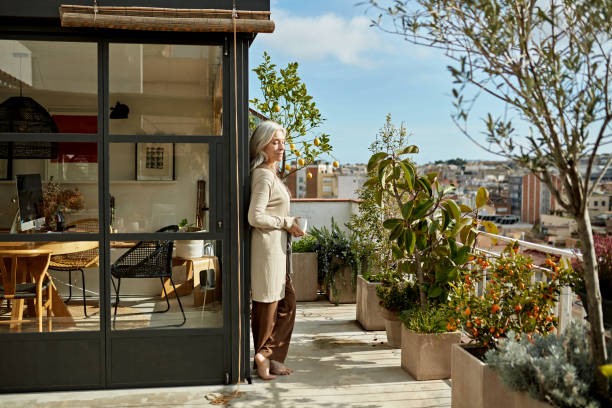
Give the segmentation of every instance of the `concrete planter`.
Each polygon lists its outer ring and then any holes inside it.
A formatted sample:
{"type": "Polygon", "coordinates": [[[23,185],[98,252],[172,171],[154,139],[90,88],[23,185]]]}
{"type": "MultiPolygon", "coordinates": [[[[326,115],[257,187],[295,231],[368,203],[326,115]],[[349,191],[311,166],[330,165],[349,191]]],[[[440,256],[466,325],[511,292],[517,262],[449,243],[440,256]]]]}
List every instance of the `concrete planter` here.
{"type": "Polygon", "coordinates": [[[461,332],[435,333],[436,334],[417,333],[409,330],[402,324],[401,343],[401,367],[414,378],[418,380],[449,379],[451,375],[451,351],[452,345],[460,343],[461,339],[461,332]]]}
{"type": "Polygon", "coordinates": [[[308,252],[304,253],[292,253],[292,269],[293,271],[292,282],[295,292],[297,301],[313,301],[317,300],[319,284],[318,283],[318,273],[317,254],[313,252],[308,252]]]}
{"type": "Polygon", "coordinates": [[[380,312],[379,299],[376,293],[376,287],[381,283],[377,282],[369,282],[360,275],[357,278],[356,307],[356,319],[365,330],[385,330],[385,324],[380,312]]]}
{"type": "Polygon", "coordinates": [[[339,304],[356,303],[356,288],[353,283],[353,270],[348,266],[341,266],[334,274],[333,284],[335,288],[335,294],[331,286],[327,288],[328,297],[329,301],[335,304],[339,304]]]}
{"type": "Polygon", "coordinates": [[[380,312],[385,322],[385,328],[387,336],[387,341],[388,345],[394,348],[401,348],[402,338],[402,324],[399,318],[399,312],[391,311],[380,306],[379,307],[380,312]]]}
{"type": "Polygon", "coordinates": [[[525,394],[510,390],[503,384],[496,373],[485,363],[468,351],[469,345],[453,344],[451,355],[451,408],[458,408],[550,408],[550,405],[544,402],[535,400],[525,394]]]}

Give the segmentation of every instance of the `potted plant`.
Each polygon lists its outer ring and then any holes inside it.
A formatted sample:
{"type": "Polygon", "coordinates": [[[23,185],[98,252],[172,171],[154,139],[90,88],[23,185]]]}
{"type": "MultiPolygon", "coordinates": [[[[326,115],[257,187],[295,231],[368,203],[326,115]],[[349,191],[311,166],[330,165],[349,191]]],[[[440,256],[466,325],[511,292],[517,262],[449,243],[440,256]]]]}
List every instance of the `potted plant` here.
{"type": "Polygon", "coordinates": [[[498,257],[478,255],[472,257],[467,268],[463,269],[449,294],[449,304],[454,313],[448,324],[451,329],[460,328],[470,340],[470,345],[454,345],[452,351],[451,373],[452,387],[451,396],[454,408],[468,407],[472,408],[498,406],[515,406],[509,405],[515,397],[500,381],[498,377],[482,359],[486,351],[495,347],[498,341],[512,332],[530,339],[536,334],[545,335],[555,331],[557,324],[557,318],[554,313],[561,287],[572,284],[573,273],[570,267],[551,258],[547,259],[545,268],[536,268],[531,258],[518,252],[517,242],[508,245],[498,257]],[[546,274],[546,279],[542,281],[535,281],[534,276],[536,272],[546,274]],[[481,285],[486,279],[486,286],[481,285]]]}
{"type": "MultiPolygon", "coordinates": [[[[397,279],[408,279],[416,289],[412,302],[416,302],[423,312],[445,302],[452,281],[456,279],[459,271],[468,260],[471,246],[476,240],[477,212],[468,206],[457,204],[453,199],[453,187],[441,185],[436,173],[419,175],[416,167],[409,157],[418,151],[417,146],[402,146],[399,150],[377,152],[372,155],[368,163],[368,170],[371,175],[365,186],[380,186],[376,196],[378,204],[393,207],[389,217],[384,220],[382,225],[388,234],[387,239],[391,244],[391,254],[396,267],[397,279]]],[[[476,203],[478,208],[486,204],[488,192],[482,187],[478,192],[476,203]]]]}
{"type": "Polygon", "coordinates": [[[292,242],[292,281],[297,301],[313,301],[317,299],[319,290],[318,278],[317,255],[315,251],[315,246],[317,242],[316,238],[312,234],[307,234],[301,238],[292,242]]]}
{"type": "Polygon", "coordinates": [[[498,340],[496,348],[488,350],[485,355],[485,361],[497,374],[505,386],[516,392],[516,399],[521,403],[520,407],[587,407],[610,406],[611,401],[599,401],[595,398],[594,381],[595,367],[591,361],[589,351],[588,332],[583,322],[571,322],[563,333],[557,336],[534,334],[530,337],[525,334],[517,334],[510,332],[507,338],[498,340]]]}
{"type": "Polygon", "coordinates": [[[331,230],[324,226],[320,228],[313,227],[309,233],[317,240],[314,248],[317,254],[319,279],[319,282],[326,292],[330,301],[335,304],[344,303],[355,303],[356,297],[356,277],[360,267],[360,260],[353,243],[354,238],[351,234],[340,229],[338,225],[332,217],[331,224],[331,230]]]}
{"type": "Polygon", "coordinates": [[[400,313],[400,319],[402,323],[401,342],[401,367],[417,380],[448,379],[451,374],[451,345],[461,342],[461,333],[449,326],[448,322],[451,311],[443,305],[434,308],[422,309],[418,306],[400,313]]]}
{"type": "MultiPolygon", "coordinates": [[[[186,259],[201,258],[204,254],[204,240],[176,240],[175,243],[175,256],[181,258],[186,259]]],[[[194,232],[201,231],[191,223],[191,225],[185,217],[179,222],[178,226],[180,231],[185,232],[194,232]]]]}
{"type": "MultiPolygon", "coordinates": [[[[388,274],[397,269],[395,260],[392,253],[393,242],[388,239],[388,233],[382,225],[385,220],[400,213],[390,201],[391,197],[383,196],[379,204],[377,197],[382,193],[383,186],[378,183],[361,186],[358,192],[359,201],[357,214],[352,215],[347,225],[354,235],[356,243],[356,249],[361,259],[364,259],[362,272],[357,278],[357,292],[356,319],[365,330],[385,330],[385,321],[381,315],[376,287],[380,285],[384,275],[388,274]]],[[[385,126],[378,133],[374,142],[370,145],[369,150],[373,153],[384,151],[391,152],[406,146],[407,136],[406,129],[402,126],[397,128],[391,124],[391,116],[387,114],[385,126]]],[[[371,172],[370,177],[375,175],[371,172]]]]}
{"type": "Polygon", "coordinates": [[[415,286],[414,281],[400,275],[399,276],[395,271],[380,275],[381,284],[376,287],[376,293],[379,299],[380,313],[384,321],[388,345],[395,348],[400,348],[402,343],[400,313],[404,310],[414,308],[417,303],[418,295],[418,290],[415,286]]]}

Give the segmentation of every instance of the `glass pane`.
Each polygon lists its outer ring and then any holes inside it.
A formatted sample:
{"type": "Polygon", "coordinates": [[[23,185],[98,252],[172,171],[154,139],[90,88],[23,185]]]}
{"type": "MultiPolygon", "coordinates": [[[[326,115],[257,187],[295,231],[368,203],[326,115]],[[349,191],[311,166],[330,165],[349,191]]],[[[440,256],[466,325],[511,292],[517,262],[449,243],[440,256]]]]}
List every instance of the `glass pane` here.
{"type": "Polygon", "coordinates": [[[208,144],[189,143],[111,143],[110,148],[110,193],[113,199],[113,219],[112,232],[153,232],[167,225],[179,225],[183,219],[185,224],[195,230],[208,230],[208,223],[209,148],[208,144]]]}
{"type": "Polygon", "coordinates": [[[17,284],[26,284],[30,282],[42,282],[41,290],[44,306],[43,313],[37,316],[33,298],[21,298],[17,297],[9,302],[0,303],[0,333],[80,331],[88,330],[97,331],[100,326],[98,245],[98,241],[73,241],[69,242],[0,242],[0,274],[3,278],[4,290],[13,291],[17,284]],[[5,278],[14,263],[18,267],[15,280],[5,278]],[[49,307],[51,316],[46,312],[49,307]]]}
{"type": "Polygon", "coordinates": [[[61,133],[97,133],[97,90],[98,86],[97,69],[97,45],[92,43],[43,41],[0,40],[0,132],[61,133]]]}
{"type": "Polygon", "coordinates": [[[152,328],[206,328],[223,327],[221,276],[221,249],[221,242],[201,240],[179,241],[160,241],[147,241],[111,242],[111,277],[114,291],[111,295],[111,327],[115,330],[122,330],[152,328]],[[171,259],[171,270],[167,266],[167,259],[171,259]]]}
{"type": "MultiPolygon", "coordinates": [[[[79,220],[98,217],[98,200],[97,147],[96,143],[80,142],[20,142],[4,142],[9,170],[5,181],[0,181],[0,231],[16,233],[78,231],[84,228],[73,225],[79,220]]],[[[96,232],[87,230],[82,232],[96,232]]]]}
{"type": "Polygon", "coordinates": [[[158,44],[110,44],[109,50],[110,100],[110,134],[163,134],[186,135],[219,135],[223,132],[221,126],[222,98],[222,50],[220,46],[178,45],[158,44]]]}

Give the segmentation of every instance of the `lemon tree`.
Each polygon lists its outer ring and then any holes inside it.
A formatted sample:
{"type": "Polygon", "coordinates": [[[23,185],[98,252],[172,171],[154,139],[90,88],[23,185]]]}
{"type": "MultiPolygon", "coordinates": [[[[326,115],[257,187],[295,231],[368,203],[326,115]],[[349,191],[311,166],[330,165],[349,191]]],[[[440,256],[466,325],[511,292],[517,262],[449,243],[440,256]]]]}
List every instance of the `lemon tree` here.
{"type": "MultiPolygon", "coordinates": [[[[256,97],[250,100],[251,106],[268,118],[280,124],[286,129],[288,146],[281,170],[281,176],[285,177],[294,172],[313,163],[324,154],[330,155],[332,150],[329,135],[317,131],[317,129],[325,120],[322,116],[313,98],[308,92],[305,84],[298,75],[298,62],[291,62],[284,68],[278,69],[268,54],[264,52],[262,63],[253,70],[256,74],[260,84],[261,98],[256,97]]],[[[253,129],[257,125],[253,122],[249,124],[253,129]]],[[[338,162],[334,160],[333,167],[338,167],[338,162]]]]}

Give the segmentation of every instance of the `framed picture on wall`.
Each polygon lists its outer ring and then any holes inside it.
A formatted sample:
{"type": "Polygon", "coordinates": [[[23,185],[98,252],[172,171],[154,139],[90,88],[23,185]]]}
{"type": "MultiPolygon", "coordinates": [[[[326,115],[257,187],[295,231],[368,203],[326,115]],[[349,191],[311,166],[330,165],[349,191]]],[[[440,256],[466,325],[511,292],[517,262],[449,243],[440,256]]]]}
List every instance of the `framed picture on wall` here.
{"type": "Polygon", "coordinates": [[[136,180],[174,180],[174,147],[173,143],[137,143],[136,154],[136,180]]]}

